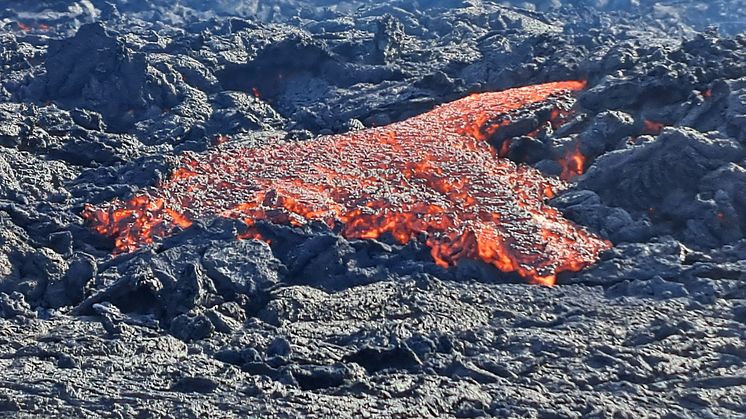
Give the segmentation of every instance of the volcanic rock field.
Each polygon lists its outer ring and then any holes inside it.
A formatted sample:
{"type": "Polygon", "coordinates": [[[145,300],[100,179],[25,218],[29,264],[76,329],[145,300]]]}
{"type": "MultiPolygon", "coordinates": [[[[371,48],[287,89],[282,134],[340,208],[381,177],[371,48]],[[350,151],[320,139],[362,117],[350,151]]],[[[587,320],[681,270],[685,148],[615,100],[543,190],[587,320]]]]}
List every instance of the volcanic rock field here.
{"type": "Polygon", "coordinates": [[[209,417],[328,417],[711,418],[746,417],[746,0],[605,0],[467,1],[187,0],[0,0],[0,417],[204,418],[209,417]]]}

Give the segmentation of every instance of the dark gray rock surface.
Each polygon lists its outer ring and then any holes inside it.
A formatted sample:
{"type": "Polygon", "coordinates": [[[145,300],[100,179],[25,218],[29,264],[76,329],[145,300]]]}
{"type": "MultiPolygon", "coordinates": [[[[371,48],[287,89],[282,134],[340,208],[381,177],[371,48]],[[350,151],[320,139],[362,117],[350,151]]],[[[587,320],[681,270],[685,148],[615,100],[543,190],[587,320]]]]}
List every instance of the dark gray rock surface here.
{"type": "Polygon", "coordinates": [[[0,365],[3,369],[0,388],[3,410],[45,415],[51,411],[62,416],[136,415],[210,416],[280,415],[341,416],[530,416],[626,417],[655,416],[729,417],[744,415],[744,337],[743,308],[728,301],[701,305],[686,298],[608,297],[601,288],[576,285],[548,289],[518,285],[444,282],[428,277],[416,279],[398,278],[331,294],[302,285],[278,290],[257,319],[249,319],[239,330],[202,336],[198,345],[142,326],[118,323],[122,333],[113,339],[96,319],[53,315],[44,320],[16,316],[0,320],[0,365]]]}
{"type": "MultiPolygon", "coordinates": [[[[746,415],[746,39],[746,4],[742,0],[690,1],[484,1],[430,0],[381,2],[308,0],[245,1],[5,0],[0,11],[0,416],[113,417],[615,417],[741,417],[746,415]],[[584,174],[571,180],[571,189],[550,201],[570,219],[609,239],[615,246],[582,272],[561,274],[556,288],[541,288],[472,260],[448,270],[435,265],[423,243],[396,244],[394,240],[348,240],[320,225],[297,228],[258,224],[271,243],[234,239],[246,226],[222,218],[196,224],[133,254],[112,255],[113,241],[92,231],[80,215],[85,205],[126,198],[167,178],[183,153],[200,153],[222,143],[226,149],[304,140],[322,134],[347,132],[401,120],[470,93],[565,79],[586,79],[589,85],[563,126],[537,126],[531,116],[519,116],[506,157],[558,176],[567,153],[578,151],[585,157],[584,174]]],[[[489,141],[498,147],[508,134],[500,132],[489,141]]]]}

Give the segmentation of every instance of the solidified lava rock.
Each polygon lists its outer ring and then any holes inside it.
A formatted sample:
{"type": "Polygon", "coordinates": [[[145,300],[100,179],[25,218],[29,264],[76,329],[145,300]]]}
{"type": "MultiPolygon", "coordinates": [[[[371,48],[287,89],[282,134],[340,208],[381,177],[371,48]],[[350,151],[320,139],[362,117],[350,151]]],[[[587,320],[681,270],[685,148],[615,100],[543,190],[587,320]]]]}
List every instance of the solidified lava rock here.
{"type": "Polygon", "coordinates": [[[745,156],[743,148],[737,141],[723,138],[708,138],[690,129],[666,128],[655,140],[603,155],[580,182],[580,186],[595,191],[601,195],[605,202],[632,210],[649,212],[653,216],[675,225],[674,231],[681,232],[683,238],[697,246],[716,246],[720,244],[731,243],[743,237],[740,223],[746,213],[742,212],[740,192],[719,189],[727,185],[703,188],[699,185],[707,175],[716,171],[720,172],[745,156]]]}
{"type": "MultiPolygon", "coordinates": [[[[0,416],[119,417],[743,417],[746,322],[746,154],[746,25],[744,0],[589,0],[585,1],[329,0],[149,0],[5,0],[0,13],[0,416]],[[536,287],[474,255],[476,236],[459,230],[500,231],[509,228],[531,252],[547,268],[565,257],[541,246],[561,243],[571,256],[595,243],[592,232],[614,243],[584,270],[559,272],[555,287],[536,287]],[[463,98],[489,98],[497,92],[559,80],[587,80],[571,110],[569,100],[540,101],[492,121],[471,119],[480,113],[455,111],[455,120],[486,128],[469,134],[424,121],[463,98]],[[86,204],[102,208],[140,201],[148,219],[164,223],[153,246],[113,255],[116,240],[93,231],[81,216],[86,204]],[[411,196],[460,210],[445,217],[462,224],[424,231],[390,208],[403,208],[411,196]],[[342,223],[329,207],[359,195],[349,166],[365,162],[373,166],[357,167],[378,205],[355,214],[362,223],[342,223]],[[422,157],[405,146],[426,141],[433,162],[409,178],[391,155],[422,157]],[[430,243],[472,251],[434,253],[459,262],[448,268],[437,265],[430,243]],[[255,180],[258,166],[264,174],[307,181],[302,185],[255,180]],[[495,208],[471,212],[462,189],[495,208]],[[331,195],[328,189],[309,191],[308,184],[347,187],[352,193],[331,195]],[[258,201],[252,183],[267,193],[256,208],[234,208],[237,203],[258,201]],[[548,240],[533,235],[548,223],[563,233],[548,240]],[[323,162],[331,181],[305,163],[305,156],[323,162]],[[502,223],[482,222],[484,213],[502,214],[502,223]],[[559,192],[548,200],[538,186],[549,184],[559,192]],[[447,242],[446,230],[468,240],[447,242]],[[186,196],[209,197],[187,206],[186,196]],[[538,185],[524,196],[527,178],[538,185]],[[180,226],[172,226],[178,215],[190,218],[180,226]],[[287,196],[311,200],[294,206],[287,196]],[[146,206],[166,197],[158,210],[146,206]],[[257,219],[250,230],[241,219],[257,219]]],[[[479,243],[499,243],[487,233],[479,243]]]]}
{"type": "MultiPolygon", "coordinates": [[[[96,109],[108,118],[120,120],[125,115],[144,108],[147,104],[146,99],[146,89],[153,89],[155,94],[148,95],[154,98],[163,96],[152,87],[156,80],[147,80],[147,63],[144,55],[127,49],[123,42],[110,33],[100,24],[90,24],[82,27],[72,39],[51,42],[46,58],[47,76],[45,89],[47,98],[62,101],[78,101],[82,96],[88,105],[96,109]]],[[[165,106],[165,103],[155,103],[154,106],[165,106]]]]}

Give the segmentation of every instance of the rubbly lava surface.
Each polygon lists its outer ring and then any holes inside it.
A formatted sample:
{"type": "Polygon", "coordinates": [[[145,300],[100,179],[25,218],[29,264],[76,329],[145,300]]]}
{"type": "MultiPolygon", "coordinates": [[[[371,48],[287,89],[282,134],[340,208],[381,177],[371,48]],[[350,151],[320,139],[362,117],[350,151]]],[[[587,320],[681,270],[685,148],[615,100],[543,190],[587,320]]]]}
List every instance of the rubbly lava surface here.
{"type": "Polygon", "coordinates": [[[131,417],[474,418],[746,418],[746,33],[746,0],[383,0],[219,0],[210,2],[187,0],[5,0],[0,13],[0,417],[131,417]],[[569,221],[614,243],[594,263],[577,272],[562,272],[555,287],[535,286],[480,259],[480,247],[542,277],[588,255],[597,240],[569,221]],[[586,80],[586,87],[571,83],[468,96],[560,80],[586,80]],[[546,200],[542,185],[549,185],[557,194],[546,200]]]}
{"type": "MultiPolygon", "coordinates": [[[[388,232],[401,244],[423,235],[435,261],[446,268],[464,258],[481,259],[506,272],[516,272],[534,282],[553,286],[557,272],[580,269],[596,260],[599,252],[610,245],[564,219],[559,212],[544,203],[566,186],[560,181],[496,156],[494,149],[484,140],[510,121],[510,112],[553,99],[558,101],[584,84],[572,81],[553,83],[473,95],[439,107],[427,113],[392,125],[341,135],[326,136],[311,141],[259,148],[218,149],[203,155],[184,155],[181,167],[160,187],[125,202],[115,201],[100,208],[86,207],[85,214],[99,233],[115,237],[117,251],[130,251],[172,232],[175,227],[188,227],[193,220],[218,216],[242,219],[250,227],[258,220],[297,225],[320,219],[332,228],[340,222],[344,237],[374,239],[388,232]]],[[[243,237],[258,237],[253,229],[243,237]]]]}

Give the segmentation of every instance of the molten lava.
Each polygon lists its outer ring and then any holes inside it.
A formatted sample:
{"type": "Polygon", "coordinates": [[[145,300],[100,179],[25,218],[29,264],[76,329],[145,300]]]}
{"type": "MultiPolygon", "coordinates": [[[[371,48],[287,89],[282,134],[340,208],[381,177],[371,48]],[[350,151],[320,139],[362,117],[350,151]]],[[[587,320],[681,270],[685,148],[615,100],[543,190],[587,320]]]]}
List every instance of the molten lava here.
{"type": "MultiPolygon", "coordinates": [[[[544,202],[566,186],[561,180],[544,176],[537,171],[500,158],[485,140],[510,121],[512,113],[548,103],[567,109],[571,91],[583,88],[582,82],[558,82],[491,93],[476,94],[439,107],[427,113],[391,125],[340,135],[327,136],[309,141],[258,148],[230,148],[230,143],[202,155],[189,154],[182,158],[183,165],[163,184],[125,202],[117,200],[99,207],[87,206],[83,214],[101,234],[113,237],[118,251],[130,251],[171,233],[178,227],[187,228],[193,220],[226,217],[241,219],[250,227],[258,220],[299,226],[318,219],[331,227],[339,225],[346,238],[375,239],[386,233],[403,244],[412,239],[424,239],[436,263],[447,268],[463,259],[480,259],[506,272],[515,272],[536,283],[552,285],[558,272],[579,269],[594,262],[609,243],[572,224],[544,202]]],[[[252,228],[244,237],[261,237],[252,228]]]]}
{"type": "Polygon", "coordinates": [[[566,153],[564,157],[559,162],[562,169],[560,176],[561,180],[569,180],[584,173],[586,161],[585,157],[580,150],[578,145],[575,148],[566,153]]]}
{"type": "Polygon", "coordinates": [[[653,121],[646,119],[644,121],[644,128],[643,133],[648,134],[656,135],[660,133],[666,125],[660,122],[653,121]]]}
{"type": "Polygon", "coordinates": [[[44,31],[48,31],[50,28],[50,26],[46,24],[42,23],[36,24],[29,24],[21,22],[16,22],[18,29],[19,29],[24,32],[30,32],[35,30],[44,31]]]}

